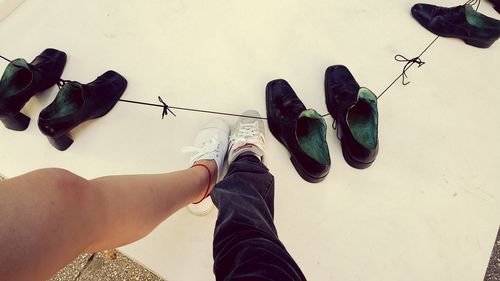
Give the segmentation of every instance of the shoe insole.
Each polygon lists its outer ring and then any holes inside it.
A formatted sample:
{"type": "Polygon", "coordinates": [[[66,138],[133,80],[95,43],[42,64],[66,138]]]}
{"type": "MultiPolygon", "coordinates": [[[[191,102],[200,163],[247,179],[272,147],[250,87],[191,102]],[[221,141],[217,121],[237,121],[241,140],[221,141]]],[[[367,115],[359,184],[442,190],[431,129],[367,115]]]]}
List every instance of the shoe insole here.
{"type": "Polygon", "coordinates": [[[55,100],[44,110],[42,112],[40,116],[45,119],[54,119],[63,117],[68,116],[74,113],[79,110],[83,103],[82,91],[80,87],[70,84],[66,84],[62,88],[57,95],[55,100]]]}
{"type": "Polygon", "coordinates": [[[365,147],[369,149],[374,149],[377,144],[377,123],[376,116],[370,104],[366,101],[360,99],[349,111],[347,117],[347,122],[354,138],[357,141],[365,147]]]}
{"type": "Polygon", "coordinates": [[[500,21],[497,20],[486,16],[475,11],[473,7],[469,5],[465,5],[465,11],[467,22],[472,25],[479,28],[484,28],[497,29],[500,33],[500,21]]]}
{"type": "Polygon", "coordinates": [[[2,98],[6,98],[15,95],[20,91],[26,88],[30,84],[32,80],[32,76],[30,71],[26,68],[22,66],[19,66],[14,63],[17,61],[14,61],[8,65],[4,73],[0,82],[0,94],[2,98]]]}
{"type": "Polygon", "coordinates": [[[301,148],[306,154],[314,159],[324,165],[328,165],[330,162],[328,147],[326,141],[326,127],[320,119],[305,117],[303,117],[298,119],[297,126],[297,136],[299,144],[301,148]]]}

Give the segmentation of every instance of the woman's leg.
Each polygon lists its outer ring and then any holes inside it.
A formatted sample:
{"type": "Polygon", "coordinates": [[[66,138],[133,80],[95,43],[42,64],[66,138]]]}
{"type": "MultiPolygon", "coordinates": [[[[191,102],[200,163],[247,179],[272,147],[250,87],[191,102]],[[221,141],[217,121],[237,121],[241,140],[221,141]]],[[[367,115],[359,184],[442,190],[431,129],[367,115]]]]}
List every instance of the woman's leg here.
{"type": "MultiPolygon", "coordinates": [[[[61,169],[46,169],[34,171],[27,174],[0,182],[0,250],[0,276],[6,280],[45,280],[83,252],[94,252],[117,247],[136,241],[149,233],[161,222],[179,209],[192,202],[198,201],[204,194],[209,180],[209,175],[206,169],[200,166],[176,172],[154,175],[141,175],[111,176],[88,180],[61,169]]],[[[217,166],[214,160],[202,160],[196,163],[205,164],[211,171],[212,175],[217,175],[217,166]]]]}

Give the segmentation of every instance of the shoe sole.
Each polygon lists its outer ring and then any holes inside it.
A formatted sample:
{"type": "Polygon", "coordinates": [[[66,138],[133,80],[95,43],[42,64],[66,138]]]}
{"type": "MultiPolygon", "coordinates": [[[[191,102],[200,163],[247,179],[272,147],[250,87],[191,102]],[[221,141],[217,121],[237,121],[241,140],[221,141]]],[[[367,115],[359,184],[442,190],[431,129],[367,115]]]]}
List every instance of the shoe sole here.
{"type": "Polygon", "coordinates": [[[495,43],[498,38],[493,40],[487,41],[483,41],[475,39],[468,38],[464,38],[453,36],[447,36],[438,34],[431,31],[434,34],[441,37],[446,38],[453,38],[462,40],[465,43],[472,46],[485,49],[490,47],[495,43]]]}
{"type": "Polygon", "coordinates": [[[328,175],[328,173],[326,174],[322,177],[315,177],[308,174],[307,172],[293,156],[292,154],[290,157],[290,159],[293,165],[301,177],[305,180],[311,183],[318,183],[324,180],[328,175]]]}
{"type": "MultiPolygon", "coordinates": [[[[290,159],[293,165],[301,177],[308,182],[312,183],[316,183],[320,182],[324,180],[328,174],[328,173],[322,177],[317,177],[311,176],[295,158],[293,155],[290,155],[290,159]]],[[[269,82],[266,87],[266,112],[268,119],[270,115],[269,113],[269,109],[271,104],[270,95],[270,89],[269,85],[274,81],[275,81],[277,80],[273,80],[273,81],[269,82]]],[[[272,127],[273,126],[269,126],[269,130],[270,130],[273,136],[288,150],[287,146],[284,143],[279,136],[278,132],[275,131],[272,127]]],[[[269,125],[269,121],[268,124],[269,125]]]]}
{"type": "Polygon", "coordinates": [[[365,169],[371,166],[374,161],[366,163],[365,162],[361,162],[353,158],[350,154],[346,144],[342,137],[342,131],[340,127],[338,127],[337,130],[337,136],[341,143],[342,153],[345,160],[351,167],[358,169],[365,169]]]}
{"type": "Polygon", "coordinates": [[[496,40],[485,42],[480,41],[472,39],[463,39],[463,40],[466,44],[480,48],[488,48],[493,45],[493,44],[496,40]]]}
{"type": "Polygon", "coordinates": [[[371,166],[373,162],[366,163],[357,161],[349,154],[347,149],[343,141],[341,141],[342,150],[343,156],[346,162],[352,167],[358,169],[365,169],[371,166]]]}

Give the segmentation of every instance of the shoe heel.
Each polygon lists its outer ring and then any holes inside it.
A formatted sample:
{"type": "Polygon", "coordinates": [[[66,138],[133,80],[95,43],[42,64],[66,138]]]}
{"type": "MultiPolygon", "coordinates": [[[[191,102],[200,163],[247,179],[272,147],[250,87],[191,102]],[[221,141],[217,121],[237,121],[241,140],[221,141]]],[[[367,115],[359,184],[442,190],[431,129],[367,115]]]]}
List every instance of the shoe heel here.
{"type": "Polygon", "coordinates": [[[466,44],[474,46],[480,48],[488,48],[497,40],[489,41],[484,41],[469,39],[464,40],[464,41],[466,44]]]}
{"type": "Polygon", "coordinates": [[[61,151],[65,151],[66,149],[70,147],[73,142],[73,141],[69,135],[67,134],[55,138],[49,137],[48,138],[49,142],[57,149],[61,151]]]}
{"type": "Polygon", "coordinates": [[[23,131],[26,130],[29,125],[30,121],[29,117],[21,113],[17,113],[16,115],[7,117],[0,117],[0,121],[2,121],[6,128],[13,130],[19,131],[23,131]]]}

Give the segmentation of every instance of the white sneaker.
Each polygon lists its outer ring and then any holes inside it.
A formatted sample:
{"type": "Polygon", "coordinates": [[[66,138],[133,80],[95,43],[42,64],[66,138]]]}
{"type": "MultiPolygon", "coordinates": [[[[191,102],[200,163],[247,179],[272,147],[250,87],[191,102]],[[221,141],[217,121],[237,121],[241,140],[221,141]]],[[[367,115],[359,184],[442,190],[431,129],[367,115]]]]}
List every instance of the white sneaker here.
{"type": "MultiPolygon", "coordinates": [[[[265,145],[265,129],[263,120],[246,117],[241,117],[237,122],[230,137],[229,146],[228,163],[231,164],[239,155],[243,154],[250,153],[258,157],[262,162],[263,158],[265,145]]],[[[242,115],[260,117],[259,113],[254,110],[249,110],[242,113],[242,115]]]]}
{"type": "MultiPolygon", "coordinates": [[[[191,167],[196,161],[203,160],[215,160],[218,172],[216,182],[218,182],[223,169],[224,159],[227,151],[229,134],[230,129],[226,122],[220,119],[213,119],[199,132],[192,147],[187,147],[182,150],[185,152],[192,153],[193,155],[190,160],[191,167]]],[[[192,204],[188,205],[189,211],[196,215],[200,215],[200,216],[208,214],[214,206],[211,200],[210,195],[201,202],[197,204],[192,204]]]]}

